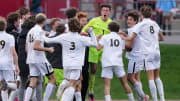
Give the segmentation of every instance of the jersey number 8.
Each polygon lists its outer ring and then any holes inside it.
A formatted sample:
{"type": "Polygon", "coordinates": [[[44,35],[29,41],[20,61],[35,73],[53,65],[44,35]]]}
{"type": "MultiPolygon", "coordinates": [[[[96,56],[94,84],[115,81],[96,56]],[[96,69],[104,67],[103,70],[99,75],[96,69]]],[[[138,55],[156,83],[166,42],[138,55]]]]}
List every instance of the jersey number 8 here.
{"type": "Polygon", "coordinates": [[[152,34],[156,31],[154,31],[154,27],[152,26],[150,26],[150,31],[152,34]]]}
{"type": "Polygon", "coordinates": [[[113,47],[113,46],[118,47],[120,43],[118,39],[112,40],[114,39],[110,39],[111,41],[111,42],[110,46],[113,47]]]}
{"type": "Polygon", "coordinates": [[[0,49],[3,49],[5,46],[5,41],[3,40],[1,40],[0,43],[1,46],[0,49]]]}

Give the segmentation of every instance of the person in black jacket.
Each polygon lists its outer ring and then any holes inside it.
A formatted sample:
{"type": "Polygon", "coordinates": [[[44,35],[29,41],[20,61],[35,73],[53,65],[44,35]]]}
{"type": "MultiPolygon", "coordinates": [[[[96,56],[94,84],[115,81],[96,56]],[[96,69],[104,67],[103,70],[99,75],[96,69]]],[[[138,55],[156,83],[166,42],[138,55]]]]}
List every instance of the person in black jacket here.
{"type": "Polygon", "coordinates": [[[43,11],[43,10],[41,6],[41,4],[42,0],[31,0],[31,5],[30,10],[32,14],[32,15],[36,15],[36,14],[44,12],[43,11]]]}
{"type": "Polygon", "coordinates": [[[18,52],[18,36],[19,32],[18,34],[18,28],[20,24],[20,17],[19,13],[15,12],[13,12],[9,13],[9,15],[7,17],[7,25],[6,32],[14,36],[15,40],[15,47],[17,54],[18,52]]]}
{"type": "MultiPolygon", "coordinates": [[[[62,48],[61,44],[51,43],[52,44],[48,43],[49,44],[45,43],[46,46],[49,47],[54,47],[54,50],[56,50],[52,53],[50,53],[46,52],[46,55],[48,60],[51,64],[53,68],[56,78],[56,85],[59,85],[62,81],[64,79],[63,76],[63,72],[62,57],[62,48]]],[[[51,23],[53,21],[54,23],[55,24],[49,24],[52,26],[50,27],[54,29],[54,31],[51,31],[49,35],[50,38],[57,36],[65,32],[65,28],[66,29],[64,24],[57,24],[55,23],[57,22],[61,23],[59,22],[61,21],[56,19],[52,19],[51,23]],[[55,22],[54,21],[55,20],[55,22]]],[[[47,79],[45,79],[45,83],[47,83],[47,79]]]]}

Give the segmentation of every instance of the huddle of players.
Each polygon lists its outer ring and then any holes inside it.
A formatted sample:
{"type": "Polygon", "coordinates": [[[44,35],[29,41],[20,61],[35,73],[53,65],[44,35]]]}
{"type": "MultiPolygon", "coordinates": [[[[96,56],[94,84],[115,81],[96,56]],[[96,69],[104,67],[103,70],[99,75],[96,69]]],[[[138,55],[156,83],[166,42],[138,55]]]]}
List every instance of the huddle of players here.
{"type": "MultiPolygon", "coordinates": [[[[90,46],[97,47],[97,50],[101,50],[103,47],[102,62],[102,78],[104,78],[104,92],[106,101],[111,101],[110,90],[110,81],[113,76],[113,72],[120,78],[128,96],[130,101],[134,101],[134,98],[131,89],[128,85],[123,67],[122,57],[124,48],[128,51],[126,55],[129,60],[128,69],[128,79],[133,85],[138,97],[138,101],[143,101],[148,99],[148,96],[144,94],[140,80],[140,71],[145,67],[149,81],[149,86],[153,100],[157,101],[157,97],[156,86],[153,80],[156,80],[156,82],[160,97],[161,101],[165,101],[162,83],[159,77],[160,58],[159,45],[159,39],[163,39],[159,26],[155,22],[150,19],[152,13],[152,9],[148,6],[144,6],[141,10],[141,17],[142,21],[138,23],[138,13],[135,11],[129,11],[127,15],[127,22],[129,27],[128,32],[128,36],[119,31],[120,27],[116,22],[111,22],[108,26],[108,28],[111,32],[107,35],[102,36],[98,43],[92,28],[88,28],[87,31],[91,37],[88,37],[79,35],[80,25],[77,19],[70,19],[68,22],[69,32],[66,33],[53,38],[49,38],[45,37],[45,32],[41,29],[45,25],[46,17],[42,14],[38,14],[35,19],[37,24],[29,31],[26,39],[27,59],[27,64],[29,64],[31,77],[29,86],[26,91],[25,97],[24,101],[29,101],[33,91],[37,83],[37,77],[41,74],[48,76],[49,82],[46,87],[44,101],[48,101],[55,87],[55,81],[56,81],[53,70],[51,66],[48,62],[45,56],[45,51],[50,52],[50,53],[54,52],[54,48],[48,48],[44,47],[44,42],[51,43],[58,43],[62,44],[63,53],[63,57],[64,77],[69,80],[68,85],[69,85],[65,90],[62,96],[62,101],[72,101],[77,83],[80,78],[80,73],[82,69],[84,56],[85,47],[90,46]],[[124,40],[127,40],[126,44],[124,40]]],[[[1,29],[2,36],[0,42],[1,47],[0,54],[5,57],[1,58],[1,67],[7,68],[7,65],[9,70],[5,70],[1,69],[1,80],[4,79],[7,81],[15,81],[13,76],[7,77],[6,74],[13,75],[14,67],[13,69],[14,63],[16,66],[16,71],[18,75],[18,67],[17,56],[14,47],[14,41],[13,37],[4,32],[6,24],[6,22],[2,17],[0,21],[1,29]],[[12,67],[10,70],[9,67],[12,67]]],[[[2,95],[3,99],[7,99],[8,97],[7,89],[2,90],[2,95]]],[[[16,89],[16,84],[9,82],[8,87],[12,89],[16,89]]]]}

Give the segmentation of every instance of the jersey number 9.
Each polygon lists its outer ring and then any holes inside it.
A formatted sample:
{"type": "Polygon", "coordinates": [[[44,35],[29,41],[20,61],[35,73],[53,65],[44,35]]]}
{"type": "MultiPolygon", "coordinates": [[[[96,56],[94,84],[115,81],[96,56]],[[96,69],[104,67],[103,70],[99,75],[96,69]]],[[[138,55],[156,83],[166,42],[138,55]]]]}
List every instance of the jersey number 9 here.
{"type": "Polygon", "coordinates": [[[113,46],[118,47],[120,43],[118,39],[112,40],[114,39],[110,39],[111,41],[111,42],[110,46],[113,47],[113,46]]]}
{"type": "Polygon", "coordinates": [[[0,43],[1,46],[0,49],[3,49],[5,46],[5,41],[3,40],[1,40],[0,43]]]}

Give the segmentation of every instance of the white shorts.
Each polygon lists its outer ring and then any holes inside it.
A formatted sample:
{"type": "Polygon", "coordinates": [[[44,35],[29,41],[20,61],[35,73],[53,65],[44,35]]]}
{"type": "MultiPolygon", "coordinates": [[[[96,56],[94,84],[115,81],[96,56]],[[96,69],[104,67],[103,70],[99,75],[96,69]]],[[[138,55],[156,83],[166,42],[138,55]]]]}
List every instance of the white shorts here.
{"type": "Polygon", "coordinates": [[[153,59],[153,63],[155,67],[155,69],[161,68],[160,67],[160,53],[159,55],[157,54],[156,53],[154,60],[153,59]]]}
{"type": "Polygon", "coordinates": [[[136,62],[138,61],[129,60],[128,67],[128,73],[136,73],[141,71],[142,69],[143,71],[144,65],[143,61],[140,61],[136,62]]]}
{"type": "Polygon", "coordinates": [[[16,81],[17,77],[15,71],[13,70],[0,70],[0,81],[4,79],[6,81],[16,81]]]}
{"type": "Polygon", "coordinates": [[[64,69],[64,78],[70,80],[79,80],[80,78],[81,70],[79,69],[64,69]]]}
{"type": "Polygon", "coordinates": [[[150,70],[154,70],[155,68],[153,61],[150,61],[144,60],[144,70],[146,71],[150,70]]]}
{"type": "Polygon", "coordinates": [[[103,67],[102,70],[101,77],[103,78],[107,78],[112,79],[113,77],[113,73],[115,73],[118,78],[120,78],[124,76],[126,74],[123,67],[115,66],[111,66],[107,67],[103,67]]]}
{"type": "Polygon", "coordinates": [[[48,76],[52,74],[53,73],[53,69],[51,65],[48,63],[31,63],[33,64],[29,64],[30,74],[30,76],[35,76],[36,77],[41,75],[45,75],[48,76]]]}

